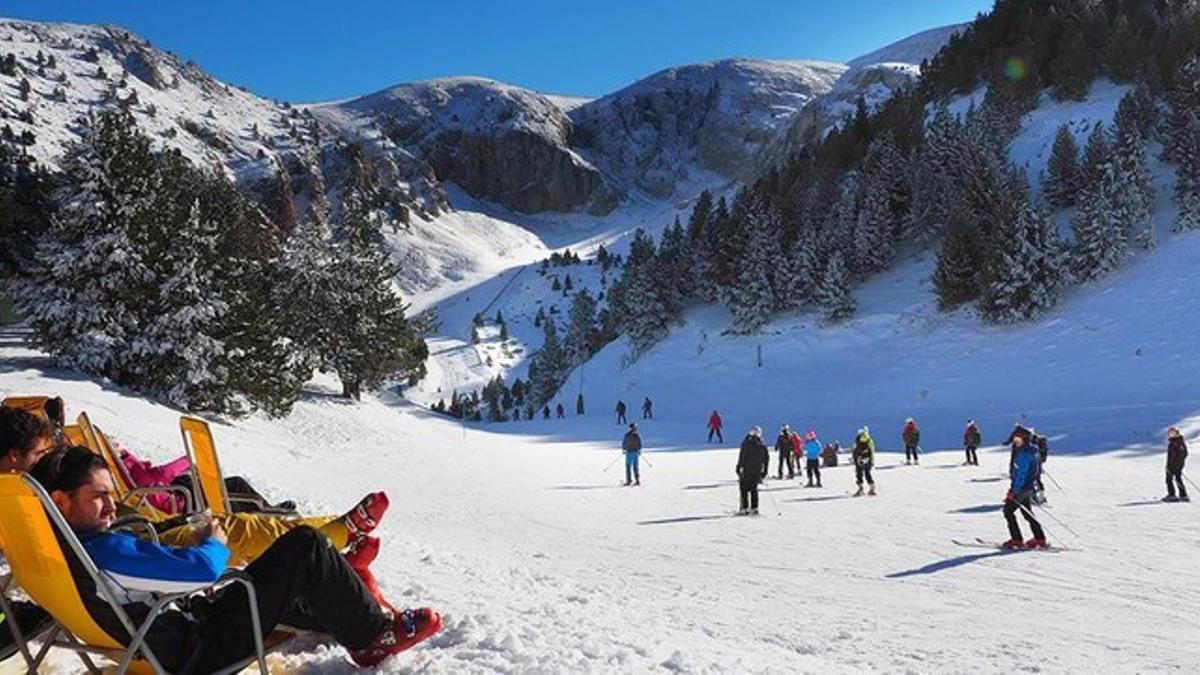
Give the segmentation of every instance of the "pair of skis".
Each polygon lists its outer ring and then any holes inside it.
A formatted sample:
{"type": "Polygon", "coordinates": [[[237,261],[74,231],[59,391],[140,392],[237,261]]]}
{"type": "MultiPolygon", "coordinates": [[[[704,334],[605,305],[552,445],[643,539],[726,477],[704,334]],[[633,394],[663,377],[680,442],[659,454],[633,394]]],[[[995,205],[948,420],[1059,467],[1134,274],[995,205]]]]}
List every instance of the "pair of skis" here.
{"type": "Polygon", "coordinates": [[[952,540],[953,543],[959,546],[974,548],[990,549],[1005,552],[1017,553],[1024,552],[1043,552],[1054,553],[1072,550],[1058,545],[1053,545],[1043,548],[1005,548],[1000,542],[988,541],[981,538],[976,538],[972,541],[952,540]]]}

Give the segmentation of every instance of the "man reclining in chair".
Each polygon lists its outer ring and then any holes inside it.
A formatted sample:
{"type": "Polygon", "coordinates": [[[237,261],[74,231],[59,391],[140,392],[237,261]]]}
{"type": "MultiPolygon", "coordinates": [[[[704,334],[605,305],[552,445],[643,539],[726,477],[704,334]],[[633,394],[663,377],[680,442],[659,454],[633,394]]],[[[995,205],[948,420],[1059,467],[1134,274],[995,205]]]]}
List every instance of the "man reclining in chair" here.
{"type": "MultiPolygon", "coordinates": [[[[277,539],[292,529],[302,525],[313,527],[329,538],[337,549],[354,551],[365,545],[378,546],[377,541],[367,536],[382,518],[388,506],[386,494],[378,492],[366,496],[350,511],[340,516],[327,515],[302,517],[236,513],[216,517],[228,534],[233,566],[242,566],[256,559],[277,539]]],[[[51,423],[29,412],[0,407],[0,472],[29,471],[40,456],[56,443],[56,430],[51,423]]],[[[159,530],[162,541],[174,545],[196,545],[193,528],[185,527],[180,517],[180,526],[159,530]]],[[[119,517],[136,513],[157,524],[169,519],[166,515],[153,508],[143,507],[135,511],[119,505],[119,517]]]]}
{"type": "MultiPolygon", "coordinates": [[[[281,624],[327,633],[347,649],[356,665],[371,666],[418,643],[440,630],[441,617],[429,607],[395,613],[379,602],[342,555],[314,529],[303,525],[286,533],[244,570],[254,582],[263,633],[268,633],[281,624]]],[[[217,580],[225,570],[230,554],[221,524],[214,520],[204,526],[202,542],[192,547],[171,547],[145,541],[128,534],[107,531],[116,514],[112,478],[103,459],[81,446],[56,450],[40,459],[31,474],[43,485],[98,567],[115,587],[125,609],[137,623],[147,614],[151,593],[205,587],[217,580]]],[[[185,610],[168,610],[150,627],[146,642],[165,667],[172,672],[210,672],[238,662],[256,653],[246,591],[239,585],[230,585],[209,596],[192,597],[185,610]]],[[[95,593],[83,593],[84,604],[98,624],[117,640],[128,644],[127,634],[95,593]]],[[[93,584],[83,573],[75,581],[86,589],[93,584]]]]}

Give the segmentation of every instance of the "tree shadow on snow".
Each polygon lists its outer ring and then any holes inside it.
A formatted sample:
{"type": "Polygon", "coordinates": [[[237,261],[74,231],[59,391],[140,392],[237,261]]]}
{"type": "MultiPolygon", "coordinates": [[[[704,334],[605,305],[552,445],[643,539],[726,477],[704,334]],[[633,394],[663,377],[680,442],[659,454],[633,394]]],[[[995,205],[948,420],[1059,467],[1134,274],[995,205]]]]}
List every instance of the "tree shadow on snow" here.
{"type": "Polygon", "coordinates": [[[918,568],[887,574],[886,578],[896,579],[919,575],[928,575],[985,559],[1007,555],[1009,553],[1000,549],[981,553],[968,554],[937,561],[918,568]]]}
{"type": "Polygon", "coordinates": [[[951,510],[946,513],[952,514],[979,514],[996,512],[1002,510],[1004,504],[984,504],[980,505],[951,510]]]}
{"type": "Polygon", "coordinates": [[[670,524],[712,520],[723,519],[731,517],[729,514],[709,514],[711,515],[685,516],[639,521],[637,525],[649,525],[670,524]]]}

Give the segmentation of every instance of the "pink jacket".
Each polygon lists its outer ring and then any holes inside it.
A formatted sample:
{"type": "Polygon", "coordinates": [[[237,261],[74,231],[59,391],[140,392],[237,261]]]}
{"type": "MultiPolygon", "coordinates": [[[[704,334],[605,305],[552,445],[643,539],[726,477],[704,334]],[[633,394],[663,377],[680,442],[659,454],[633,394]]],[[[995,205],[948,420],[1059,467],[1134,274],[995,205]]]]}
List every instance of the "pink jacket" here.
{"type": "MultiPolygon", "coordinates": [[[[135,488],[150,487],[160,487],[170,485],[175,478],[188,471],[190,463],[187,457],[183,456],[162,465],[154,466],[149,461],[141,460],[126,449],[117,445],[119,456],[135,488]]],[[[148,496],[147,501],[158,510],[170,513],[177,513],[182,511],[184,507],[182,496],[157,493],[148,496]]]]}

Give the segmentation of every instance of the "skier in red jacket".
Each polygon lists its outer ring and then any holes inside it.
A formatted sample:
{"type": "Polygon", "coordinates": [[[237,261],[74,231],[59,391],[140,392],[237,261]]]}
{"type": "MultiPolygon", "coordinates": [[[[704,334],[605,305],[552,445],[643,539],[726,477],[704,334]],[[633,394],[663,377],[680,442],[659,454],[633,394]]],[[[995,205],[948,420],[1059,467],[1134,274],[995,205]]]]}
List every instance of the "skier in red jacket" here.
{"type": "Polygon", "coordinates": [[[723,443],[722,428],[723,424],[722,419],[717,411],[713,409],[708,421],[708,436],[707,441],[712,442],[714,433],[717,436],[718,442],[723,443]]]}

